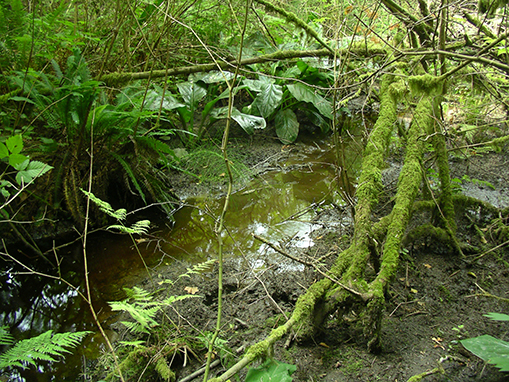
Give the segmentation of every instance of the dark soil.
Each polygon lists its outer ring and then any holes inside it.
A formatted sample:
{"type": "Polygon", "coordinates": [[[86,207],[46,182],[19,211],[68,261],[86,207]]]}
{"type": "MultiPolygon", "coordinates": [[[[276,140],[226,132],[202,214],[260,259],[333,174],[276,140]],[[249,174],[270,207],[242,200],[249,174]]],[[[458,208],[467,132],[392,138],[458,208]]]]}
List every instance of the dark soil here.
{"type": "MultiPolygon", "coordinates": [[[[458,340],[485,334],[509,341],[509,324],[490,320],[482,315],[491,312],[508,313],[509,302],[494,297],[508,298],[509,284],[509,254],[506,246],[472,260],[485,250],[499,244],[491,235],[490,220],[495,217],[478,210],[458,210],[459,238],[481,249],[476,253],[468,253],[466,259],[461,259],[442,245],[425,241],[410,243],[403,253],[398,272],[388,291],[382,338],[382,351],[377,354],[367,353],[365,341],[352,327],[357,312],[331,316],[311,343],[298,343],[287,336],[275,346],[275,360],[297,365],[293,381],[406,381],[411,377],[439,367],[442,372],[425,377],[425,381],[504,381],[508,377],[464,349],[458,340]]],[[[253,271],[247,262],[238,259],[227,261],[225,265],[223,310],[221,338],[228,341],[222,346],[231,350],[232,355],[212,373],[219,374],[239,358],[247,347],[263,339],[290,315],[297,299],[320,276],[310,268],[296,267],[289,271],[290,260],[281,257],[280,261],[269,264],[262,270],[253,271]]],[[[176,295],[183,294],[185,286],[197,287],[200,297],[181,301],[174,305],[175,310],[167,313],[179,327],[179,335],[214,330],[217,311],[217,269],[208,273],[179,281],[169,293],[176,295]]],[[[497,189],[492,191],[485,183],[462,182],[469,194],[502,207],[508,205],[508,154],[489,153],[482,156],[456,159],[451,162],[453,177],[461,178],[465,174],[471,178],[488,182],[497,189]]],[[[327,222],[340,221],[347,212],[335,206],[322,211],[315,219],[323,224],[315,233],[315,244],[310,253],[302,253],[296,248],[287,248],[293,255],[319,257],[334,249],[339,250],[348,244],[340,232],[327,222]]],[[[252,151],[250,167],[259,165],[260,171],[278,165],[278,158],[288,150],[275,141],[262,140],[263,145],[251,142],[242,149],[252,151]]],[[[180,379],[202,366],[203,354],[197,358],[190,356],[184,368],[182,356],[173,363],[180,379]]],[[[158,276],[171,279],[185,272],[187,264],[177,263],[158,276]]],[[[384,181],[390,185],[397,172],[397,164],[388,169],[384,181]]],[[[422,223],[423,216],[416,216],[412,226],[422,223]]],[[[297,144],[291,150],[300,150],[297,144]]]]}

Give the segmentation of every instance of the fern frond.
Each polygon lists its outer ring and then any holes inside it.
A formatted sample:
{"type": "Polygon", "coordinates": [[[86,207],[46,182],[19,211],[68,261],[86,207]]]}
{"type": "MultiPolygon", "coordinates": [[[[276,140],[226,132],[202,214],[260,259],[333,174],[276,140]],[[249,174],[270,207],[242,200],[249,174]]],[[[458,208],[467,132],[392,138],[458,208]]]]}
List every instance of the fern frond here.
{"type": "Polygon", "coordinates": [[[180,276],[188,276],[194,274],[201,274],[206,271],[210,269],[216,261],[215,259],[211,259],[204,262],[197,264],[190,268],[187,268],[187,272],[180,276]]]}
{"type": "Polygon", "coordinates": [[[153,299],[153,293],[146,290],[142,288],[135,286],[131,289],[132,288],[123,288],[128,298],[137,300],[138,301],[149,301],[153,299]]]}
{"type": "Polygon", "coordinates": [[[7,326],[2,326],[4,327],[0,327],[0,345],[11,345],[14,341],[15,340],[13,336],[10,333],[7,326]]]}
{"type": "Polygon", "coordinates": [[[131,332],[138,332],[149,333],[149,329],[159,325],[154,319],[157,312],[161,309],[161,305],[157,303],[143,304],[135,302],[132,304],[125,301],[121,301],[117,302],[108,302],[113,311],[123,311],[129,313],[131,317],[135,320],[135,322],[121,321],[131,332]],[[146,306],[153,305],[150,307],[146,306]]]}
{"type": "Polygon", "coordinates": [[[120,232],[128,234],[147,234],[150,227],[150,221],[148,220],[142,220],[134,223],[131,227],[127,227],[123,225],[112,225],[107,228],[109,229],[118,229],[120,232]]]}
{"type": "Polygon", "coordinates": [[[114,210],[109,203],[98,198],[92,193],[82,189],[80,190],[92,201],[98,206],[100,210],[112,217],[120,221],[124,220],[127,215],[126,209],[122,209],[114,210]]]}
{"type": "Polygon", "coordinates": [[[143,201],[146,203],[146,200],[145,195],[130,165],[119,155],[113,152],[109,152],[121,165],[126,173],[129,177],[139,194],[143,201]]]}
{"type": "Polygon", "coordinates": [[[67,348],[74,348],[80,344],[84,337],[91,333],[89,331],[58,333],[54,334],[52,329],[40,335],[32,338],[23,340],[17,343],[10,349],[0,355],[0,369],[11,367],[19,367],[23,369],[27,369],[32,365],[37,365],[38,361],[56,361],[56,357],[61,357],[65,353],[72,353],[67,348]]]}

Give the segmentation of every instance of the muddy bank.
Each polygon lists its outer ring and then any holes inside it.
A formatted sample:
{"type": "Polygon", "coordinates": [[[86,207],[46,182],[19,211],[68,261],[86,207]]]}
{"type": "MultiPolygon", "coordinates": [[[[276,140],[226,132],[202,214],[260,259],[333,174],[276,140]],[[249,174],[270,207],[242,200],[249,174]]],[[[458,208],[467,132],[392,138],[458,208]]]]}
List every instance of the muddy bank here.
{"type": "MultiPolygon", "coordinates": [[[[439,367],[442,372],[425,377],[427,381],[503,381],[506,375],[467,352],[459,343],[460,339],[486,334],[509,341],[507,323],[492,321],[482,315],[491,312],[507,313],[509,307],[507,302],[487,295],[506,298],[509,287],[508,251],[504,247],[473,260],[481,253],[471,253],[464,259],[450,255],[442,245],[425,240],[409,243],[403,254],[398,273],[388,292],[387,307],[383,321],[382,351],[378,354],[368,353],[356,326],[356,312],[337,312],[329,318],[319,334],[310,343],[296,343],[291,336],[276,344],[275,359],[298,366],[293,381],[407,381],[410,377],[439,367]]],[[[271,329],[281,324],[291,312],[298,296],[320,277],[315,270],[276,254],[272,253],[256,263],[242,256],[226,261],[225,268],[223,315],[220,347],[226,355],[224,361],[214,372],[219,374],[249,346],[265,338],[271,329]]],[[[198,296],[175,303],[160,320],[176,323],[167,340],[179,344],[179,350],[171,359],[180,379],[198,368],[203,364],[205,347],[194,339],[213,331],[217,312],[217,274],[215,270],[181,280],[165,291],[166,295],[182,295],[193,289],[198,296]]],[[[306,260],[319,259],[325,264],[332,262],[336,252],[347,247],[350,233],[348,223],[349,209],[330,203],[316,211],[312,248],[299,248],[288,243],[280,243],[289,252],[306,260]]],[[[482,198],[484,189],[493,187],[497,200],[504,206],[507,178],[504,164],[508,162],[505,154],[490,153],[485,156],[451,161],[453,177],[463,180],[460,185],[467,192],[474,187],[477,197],[482,198]]],[[[496,245],[496,238],[490,236],[492,214],[459,210],[459,237],[480,249],[496,245]],[[478,228],[487,235],[480,237],[478,228]]],[[[188,262],[180,261],[158,271],[156,282],[168,279],[175,280],[189,268],[188,262]]],[[[134,339],[119,322],[111,326],[121,340],[134,339]]],[[[278,151],[266,168],[278,167],[286,149],[279,145],[278,151]]],[[[389,189],[398,173],[397,169],[385,179],[389,189]]],[[[411,226],[419,225],[426,216],[416,216],[411,226]]],[[[151,283],[147,280],[140,285],[150,289],[151,283]]]]}

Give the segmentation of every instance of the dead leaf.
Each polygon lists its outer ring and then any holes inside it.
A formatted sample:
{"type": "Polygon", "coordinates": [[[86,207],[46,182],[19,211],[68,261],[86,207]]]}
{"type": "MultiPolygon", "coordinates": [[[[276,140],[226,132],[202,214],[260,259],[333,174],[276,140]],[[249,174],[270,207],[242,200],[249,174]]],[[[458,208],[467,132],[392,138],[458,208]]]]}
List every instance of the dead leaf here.
{"type": "Polygon", "coordinates": [[[433,268],[432,267],[430,264],[426,264],[425,262],[424,266],[429,269],[433,268]]]}
{"type": "Polygon", "coordinates": [[[326,343],[322,342],[318,344],[321,346],[326,348],[330,348],[329,347],[326,343]]]}
{"type": "Polygon", "coordinates": [[[189,293],[193,295],[197,293],[198,291],[198,287],[195,287],[187,286],[183,289],[188,293],[189,293]]]}

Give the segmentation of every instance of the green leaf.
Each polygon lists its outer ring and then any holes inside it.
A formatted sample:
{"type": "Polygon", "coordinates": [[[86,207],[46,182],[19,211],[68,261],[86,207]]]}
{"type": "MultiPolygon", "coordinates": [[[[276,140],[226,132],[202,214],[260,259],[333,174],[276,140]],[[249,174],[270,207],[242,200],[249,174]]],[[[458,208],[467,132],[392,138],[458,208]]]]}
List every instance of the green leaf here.
{"type": "Polygon", "coordinates": [[[501,369],[501,371],[509,371],[509,343],[505,341],[495,338],[489,335],[483,335],[478,337],[466,339],[460,341],[464,347],[475,355],[487,362],[492,364],[496,367],[501,369]]]}
{"type": "Polygon", "coordinates": [[[283,96],[283,91],[281,86],[276,84],[268,83],[264,83],[261,87],[261,92],[257,97],[254,102],[256,106],[260,112],[261,116],[265,118],[269,117],[280,104],[283,96]]]}
{"type": "Polygon", "coordinates": [[[331,102],[315,92],[310,86],[300,83],[286,85],[290,92],[298,101],[307,102],[313,104],[316,108],[323,116],[327,118],[332,119],[332,107],[331,102]]]}
{"type": "Polygon", "coordinates": [[[134,223],[131,227],[127,227],[123,225],[112,225],[107,228],[109,229],[117,229],[123,233],[132,234],[147,234],[150,227],[150,221],[148,220],[142,220],[134,223]]]}
{"type": "Polygon", "coordinates": [[[299,123],[295,114],[292,110],[288,109],[280,111],[276,114],[275,119],[276,133],[279,138],[283,144],[287,144],[292,143],[297,139],[299,131],[299,123]]]}
{"type": "Polygon", "coordinates": [[[484,316],[496,321],[509,321],[509,315],[505,314],[490,312],[492,313],[485,314],[484,316]]]}
{"type": "Polygon", "coordinates": [[[23,170],[18,172],[16,176],[16,181],[21,185],[23,181],[25,184],[36,178],[41,176],[53,168],[53,167],[41,162],[37,161],[30,161],[27,167],[23,170]]]}
{"type": "Polygon", "coordinates": [[[316,126],[320,127],[321,133],[325,133],[329,132],[330,128],[330,120],[326,120],[322,115],[314,110],[308,109],[306,112],[307,116],[313,125],[316,126]]]}
{"type": "Polygon", "coordinates": [[[16,96],[14,96],[9,98],[9,100],[15,101],[19,101],[29,103],[35,105],[36,103],[32,100],[28,98],[24,97],[16,96]]]}
{"type": "Polygon", "coordinates": [[[241,113],[239,110],[234,108],[232,112],[231,118],[237,122],[248,134],[253,134],[255,129],[264,129],[266,126],[266,122],[264,118],[248,114],[241,113]]]}
{"type": "Polygon", "coordinates": [[[9,151],[4,143],[0,142],[0,159],[2,159],[9,156],[9,151]]]}
{"type": "Polygon", "coordinates": [[[173,110],[181,107],[185,107],[185,104],[179,101],[171,94],[165,95],[164,99],[161,107],[161,98],[162,98],[161,94],[153,90],[151,90],[147,95],[147,99],[145,104],[145,108],[149,110],[159,110],[160,107],[165,110],[173,110]]]}
{"type": "Polygon", "coordinates": [[[187,82],[176,84],[182,96],[185,103],[186,103],[187,107],[194,110],[197,106],[200,101],[205,97],[207,93],[205,89],[195,83],[187,82]]]}
{"type": "Polygon", "coordinates": [[[21,171],[26,169],[29,163],[29,158],[22,154],[11,154],[9,157],[9,164],[16,169],[16,170],[21,171]]]}
{"type": "Polygon", "coordinates": [[[291,376],[296,369],[296,366],[284,363],[281,363],[274,360],[267,360],[264,364],[258,367],[254,368],[250,368],[246,376],[245,382],[290,382],[294,380],[291,376]]]}
{"type": "Polygon", "coordinates": [[[6,145],[9,150],[12,154],[18,154],[22,151],[23,147],[23,142],[21,134],[20,134],[13,136],[9,137],[6,141],[6,145]]]}

